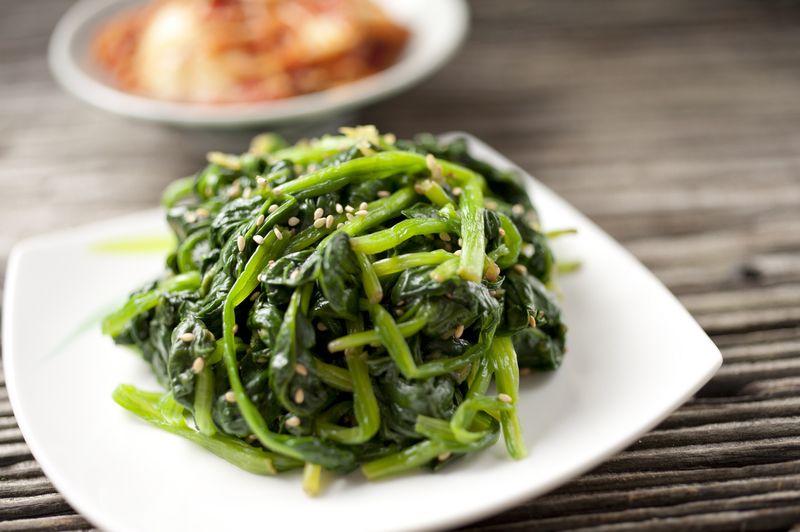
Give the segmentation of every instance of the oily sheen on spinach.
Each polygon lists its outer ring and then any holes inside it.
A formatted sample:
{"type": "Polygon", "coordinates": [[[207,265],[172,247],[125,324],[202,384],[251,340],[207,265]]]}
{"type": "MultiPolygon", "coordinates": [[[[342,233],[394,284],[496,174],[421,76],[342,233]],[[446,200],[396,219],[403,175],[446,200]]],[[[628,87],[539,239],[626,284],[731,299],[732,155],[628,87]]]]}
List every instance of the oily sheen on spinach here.
{"type": "Polygon", "coordinates": [[[321,469],[344,473],[359,469],[369,480],[420,467],[438,469],[466,454],[494,444],[502,435],[511,458],[521,459],[526,453],[517,412],[519,373],[558,368],[565,349],[565,330],[557,303],[548,290],[555,263],[534,208],[516,175],[471,157],[464,139],[443,144],[427,134],[405,142],[366,126],[288,146],[275,135],[260,135],[242,156],[210,152],[206,168],[169,186],[164,195],[168,222],[179,243],[167,258],[164,276],[133,293],[127,302],[104,320],[103,329],[116,343],[137,347],[167,392],[146,392],[124,384],[113,393],[117,403],[153,425],[189,439],[247,471],[266,474],[304,467],[304,489],[313,494],[319,490],[321,469]]]}

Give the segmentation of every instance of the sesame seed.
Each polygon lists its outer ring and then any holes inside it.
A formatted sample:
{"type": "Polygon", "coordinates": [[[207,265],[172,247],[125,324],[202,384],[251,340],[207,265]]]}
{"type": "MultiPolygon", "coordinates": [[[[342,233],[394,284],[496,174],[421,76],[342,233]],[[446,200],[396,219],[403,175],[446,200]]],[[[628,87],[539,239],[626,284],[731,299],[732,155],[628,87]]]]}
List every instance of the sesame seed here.
{"type": "Polygon", "coordinates": [[[318,229],[322,228],[326,224],[326,220],[323,218],[314,219],[313,226],[318,229]]]}
{"type": "Polygon", "coordinates": [[[260,214],[256,220],[256,223],[255,221],[256,226],[260,226],[264,223],[265,219],[265,216],[262,214],[260,214]]]}
{"type": "Polygon", "coordinates": [[[295,372],[302,376],[306,376],[308,375],[308,371],[306,367],[302,364],[296,364],[295,367],[295,372]]]}
{"type": "Polygon", "coordinates": [[[272,259],[268,261],[267,265],[268,267],[272,267],[275,263],[275,260],[272,260],[272,259]]]}
{"type": "Polygon", "coordinates": [[[349,221],[353,219],[354,218],[354,214],[347,212],[346,215],[347,220],[349,221]]]}
{"type": "Polygon", "coordinates": [[[462,238],[458,238],[458,242],[457,240],[458,246],[463,247],[463,240],[462,238]]]}
{"type": "Polygon", "coordinates": [[[256,441],[257,440],[257,436],[255,434],[251,434],[246,437],[246,441],[250,443],[252,443],[256,441]]]}
{"type": "Polygon", "coordinates": [[[193,373],[198,374],[202,372],[204,368],[205,364],[204,359],[201,357],[197,357],[193,362],[191,369],[193,373]]]}
{"type": "Polygon", "coordinates": [[[451,454],[450,452],[444,452],[440,454],[437,457],[439,461],[444,461],[450,458],[451,454]]]}
{"type": "Polygon", "coordinates": [[[316,327],[317,327],[318,330],[323,332],[329,329],[327,327],[323,322],[318,322],[316,327]]]}
{"type": "Polygon", "coordinates": [[[186,343],[189,343],[193,341],[195,337],[193,333],[189,332],[184,333],[179,336],[180,340],[186,343]]]}
{"type": "Polygon", "coordinates": [[[253,240],[256,244],[261,245],[264,241],[264,237],[260,235],[254,235],[253,238],[253,240]]]}
{"type": "Polygon", "coordinates": [[[344,208],[343,207],[340,203],[336,203],[335,208],[336,212],[340,214],[344,212],[344,208]]]}
{"type": "MultiPolygon", "coordinates": [[[[260,292],[257,290],[250,295],[249,300],[251,301],[255,301],[260,296],[260,292]]],[[[260,282],[260,279],[259,280],[260,282]]]]}
{"type": "Polygon", "coordinates": [[[234,324],[231,329],[233,334],[236,334],[238,331],[238,324],[234,324]]]}
{"type": "Polygon", "coordinates": [[[230,390],[226,392],[224,397],[227,402],[234,403],[236,402],[236,397],[235,393],[231,390],[230,390]]]}
{"type": "Polygon", "coordinates": [[[268,211],[270,214],[274,212],[278,209],[278,205],[277,204],[273,204],[269,206],[268,211]]]}
{"type": "Polygon", "coordinates": [[[458,187],[454,187],[452,190],[453,195],[456,196],[460,196],[463,192],[462,188],[458,187]]]}
{"type": "Polygon", "coordinates": [[[528,319],[529,325],[532,328],[536,328],[537,326],[537,322],[535,316],[531,315],[530,315],[528,319]]]}
{"type": "Polygon", "coordinates": [[[215,337],[213,333],[209,330],[205,330],[205,334],[207,341],[215,341],[215,337]]]}
{"type": "Polygon", "coordinates": [[[191,211],[186,211],[183,216],[184,220],[188,223],[195,223],[197,220],[197,216],[195,212],[191,211]]]}
{"type": "Polygon", "coordinates": [[[298,269],[296,269],[292,271],[289,277],[290,277],[290,280],[295,281],[300,275],[300,270],[298,269]]]}
{"type": "Polygon", "coordinates": [[[237,246],[239,251],[242,252],[244,251],[246,242],[244,236],[240,235],[237,238],[237,246]]]}
{"type": "Polygon", "coordinates": [[[534,256],[533,255],[535,251],[535,247],[531,244],[526,244],[524,245],[523,245],[521,250],[522,254],[528,257],[534,256]]]}
{"type": "Polygon", "coordinates": [[[463,334],[465,328],[463,324],[460,324],[455,328],[453,336],[456,338],[460,338],[463,334]]]}
{"type": "Polygon", "coordinates": [[[368,211],[366,210],[361,209],[361,210],[356,211],[355,215],[358,216],[366,216],[368,213],[368,211]]]}
{"type": "Polygon", "coordinates": [[[521,274],[526,274],[528,271],[526,266],[518,263],[513,265],[513,269],[517,272],[521,274]]]}
{"type": "Polygon", "coordinates": [[[277,226],[273,228],[273,232],[278,240],[282,240],[283,239],[283,235],[279,227],[277,227],[277,226]]]}
{"type": "Polygon", "coordinates": [[[250,198],[250,197],[252,194],[252,189],[249,187],[245,187],[245,188],[242,195],[245,199],[250,198]]]}
{"type": "Polygon", "coordinates": [[[377,196],[381,198],[385,198],[391,195],[391,194],[389,191],[385,190],[380,190],[377,192],[377,196]]]}
{"type": "Polygon", "coordinates": [[[486,279],[493,283],[496,280],[500,273],[500,269],[496,263],[492,262],[486,270],[485,275],[486,279]]]}
{"type": "Polygon", "coordinates": [[[288,219],[288,222],[287,222],[290,227],[293,227],[299,224],[300,223],[300,219],[296,217],[293,216],[288,219]]]}
{"type": "Polygon", "coordinates": [[[498,231],[498,235],[502,237],[504,237],[506,235],[506,231],[502,228],[499,228],[498,231]]]}
{"type": "Polygon", "coordinates": [[[333,226],[334,222],[334,216],[331,214],[330,214],[326,217],[325,222],[325,226],[326,228],[330,228],[333,226]]]}
{"type": "Polygon", "coordinates": [[[450,242],[451,240],[451,238],[449,234],[445,232],[441,232],[440,234],[439,232],[439,238],[444,241],[446,242],[450,242]]]}
{"type": "Polygon", "coordinates": [[[303,403],[305,398],[303,389],[297,389],[294,395],[294,402],[298,404],[302,404],[303,403]]]}
{"type": "Polygon", "coordinates": [[[349,213],[351,213],[355,211],[354,207],[350,206],[352,205],[348,205],[344,207],[344,210],[349,213]]]}
{"type": "Polygon", "coordinates": [[[512,403],[512,399],[510,395],[503,393],[498,393],[497,398],[501,401],[505,403],[512,403]]]}
{"type": "Polygon", "coordinates": [[[498,205],[497,202],[493,201],[494,200],[490,200],[485,203],[485,205],[486,207],[492,210],[493,210],[497,209],[498,205]]]}
{"type": "Polygon", "coordinates": [[[298,427],[301,423],[301,420],[297,417],[295,416],[291,416],[286,419],[285,424],[287,427],[294,428],[298,427]]]}
{"type": "Polygon", "coordinates": [[[256,182],[259,188],[263,188],[266,187],[267,183],[267,180],[263,177],[260,176],[256,178],[256,182]]]}
{"type": "Polygon", "coordinates": [[[520,215],[524,214],[525,210],[523,206],[520,204],[514,204],[511,209],[514,214],[520,215]]]}
{"type": "Polygon", "coordinates": [[[361,202],[359,206],[359,210],[368,210],[369,206],[367,202],[361,202]]]}
{"type": "Polygon", "coordinates": [[[453,252],[455,253],[452,253],[456,256],[461,256],[463,250],[459,249],[453,252]]]}
{"type": "Polygon", "coordinates": [[[257,280],[260,282],[265,282],[266,280],[266,275],[262,273],[257,276],[257,280]]]}
{"type": "Polygon", "coordinates": [[[200,218],[207,218],[210,214],[210,213],[207,209],[200,207],[202,208],[199,208],[195,211],[196,215],[200,218]]]}
{"type": "Polygon", "coordinates": [[[313,218],[316,219],[322,218],[324,214],[324,210],[320,207],[314,211],[313,218]]]}

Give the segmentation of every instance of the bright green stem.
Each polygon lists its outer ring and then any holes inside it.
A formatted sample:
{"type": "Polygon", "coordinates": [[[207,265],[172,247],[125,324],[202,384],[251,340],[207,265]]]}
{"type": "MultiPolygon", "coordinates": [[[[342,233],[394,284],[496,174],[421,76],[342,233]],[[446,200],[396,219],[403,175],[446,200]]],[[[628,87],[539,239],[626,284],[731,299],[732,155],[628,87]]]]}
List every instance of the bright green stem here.
{"type": "Polygon", "coordinates": [[[501,226],[505,233],[503,237],[504,244],[508,249],[507,253],[497,259],[497,264],[503,269],[510,267],[517,261],[520,251],[522,243],[522,238],[516,226],[509,217],[502,213],[497,213],[501,223],[501,226]]]}
{"type": "MultiPolygon", "coordinates": [[[[347,349],[352,349],[368,345],[380,345],[381,338],[377,330],[369,330],[350,334],[338,338],[328,343],[328,350],[331,352],[343,351],[347,349]]],[[[426,324],[428,320],[425,316],[419,317],[397,324],[397,326],[402,336],[406,338],[412,336],[421,330],[426,324]]]]}
{"type": "Polygon", "coordinates": [[[160,409],[162,394],[154,392],[143,392],[131,385],[122,384],[113,391],[113,399],[121,406],[135,415],[157,427],[190,440],[232,464],[246,471],[257,474],[268,475],[298,467],[303,463],[248,445],[244,441],[218,433],[212,436],[205,435],[188,427],[182,419],[171,419],[160,409]]]}
{"type": "Polygon", "coordinates": [[[379,303],[383,298],[383,290],[380,281],[371,261],[367,255],[361,252],[355,253],[361,272],[361,277],[362,283],[367,299],[370,303],[379,303]]]}
{"type": "Polygon", "coordinates": [[[458,271],[460,263],[460,258],[456,256],[453,256],[442,263],[430,272],[430,277],[437,282],[441,283],[456,275],[458,271]]]}
{"type": "Polygon", "coordinates": [[[439,264],[448,260],[454,257],[454,255],[444,250],[435,250],[426,252],[417,252],[391,257],[377,261],[372,264],[374,270],[378,277],[385,277],[414,267],[439,264]]]}
{"type": "Polygon", "coordinates": [[[582,261],[558,261],[556,264],[556,270],[558,275],[565,275],[576,272],[580,269],[582,265],[582,261]]]}
{"type": "Polygon", "coordinates": [[[561,229],[557,230],[549,231],[545,233],[545,237],[549,240],[555,239],[563,236],[570,235],[574,235],[578,232],[576,228],[567,228],[565,229],[561,229]]]}
{"type": "Polygon", "coordinates": [[[456,440],[466,444],[474,442],[484,438],[487,434],[487,430],[472,431],[473,420],[477,413],[482,411],[494,414],[501,412],[513,410],[513,406],[494,397],[489,397],[480,395],[476,395],[461,403],[450,421],[450,427],[456,440]]]}
{"type": "Polygon", "coordinates": [[[397,474],[403,472],[420,467],[434,459],[441,454],[448,451],[448,445],[440,441],[425,440],[421,442],[406,448],[394,454],[370,462],[361,466],[361,471],[368,480],[374,480],[397,474]]]}
{"type": "Polygon", "coordinates": [[[353,383],[350,374],[348,370],[335,365],[326,363],[314,357],[313,362],[317,374],[324,383],[340,391],[349,392],[353,392],[353,383]]]}
{"type": "Polygon", "coordinates": [[[463,192],[460,198],[462,252],[460,258],[459,274],[463,279],[475,282],[480,282],[482,278],[485,249],[483,193],[480,182],[476,179],[471,179],[463,184],[463,192]]]}
{"type": "Polygon", "coordinates": [[[322,468],[320,465],[307,462],[304,466],[302,483],[304,492],[310,496],[315,496],[319,494],[321,490],[321,480],[322,468]]]}
{"type": "Polygon", "coordinates": [[[164,207],[168,208],[172,207],[181,200],[192,195],[193,193],[195,179],[193,175],[175,180],[167,186],[162,195],[161,202],[164,207]]]}
{"type": "MultiPolygon", "coordinates": [[[[396,247],[412,237],[421,235],[432,234],[449,231],[450,225],[446,221],[435,218],[412,218],[398,223],[392,227],[366,235],[353,238],[351,242],[352,249],[368,254],[376,254],[396,247]]],[[[483,225],[481,220],[481,235],[483,225]]]]}
{"type": "Polygon", "coordinates": [[[357,423],[356,427],[342,427],[330,424],[323,421],[319,423],[320,430],[323,437],[338,442],[352,445],[364,443],[372,438],[377,432],[380,426],[380,411],[373,389],[365,356],[361,350],[358,348],[346,353],[346,359],[353,384],[354,402],[353,408],[357,423]]]}
{"type": "Polygon", "coordinates": [[[195,247],[199,242],[208,237],[208,230],[200,230],[193,233],[188,237],[178,246],[176,254],[178,268],[180,272],[184,273],[189,271],[193,271],[198,269],[192,258],[192,253],[195,247]]]}
{"type": "Polygon", "coordinates": [[[387,350],[404,377],[411,379],[423,379],[441,375],[455,371],[470,363],[482,350],[483,346],[477,344],[462,355],[454,357],[435,360],[420,365],[416,364],[402,332],[388,311],[378,304],[369,304],[368,308],[373,324],[381,342],[387,350]]]}
{"type": "Polygon", "coordinates": [[[510,455],[515,459],[522,459],[528,454],[523,440],[521,426],[517,411],[519,380],[519,371],[516,354],[511,337],[495,337],[489,352],[495,371],[495,379],[497,392],[507,394],[511,399],[512,408],[501,412],[501,424],[507,449],[510,455]]]}
{"type": "Polygon", "coordinates": [[[154,308],[161,302],[164,293],[177,292],[177,291],[197,289],[200,284],[200,276],[198,272],[189,272],[173,276],[160,282],[156,289],[149,291],[132,295],[124,305],[104,318],[101,325],[102,332],[107,335],[116,336],[123,332],[129,323],[138,315],[154,308]]]}
{"type": "Polygon", "coordinates": [[[436,182],[430,179],[426,179],[419,182],[415,185],[415,190],[419,193],[423,194],[430,202],[439,207],[443,207],[454,203],[443,187],[436,182]]]}
{"type": "Polygon", "coordinates": [[[194,404],[194,418],[196,426],[201,433],[207,436],[212,436],[216,431],[214,423],[212,419],[212,408],[214,396],[214,377],[210,367],[205,367],[197,376],[196,382],[194,404]]]}

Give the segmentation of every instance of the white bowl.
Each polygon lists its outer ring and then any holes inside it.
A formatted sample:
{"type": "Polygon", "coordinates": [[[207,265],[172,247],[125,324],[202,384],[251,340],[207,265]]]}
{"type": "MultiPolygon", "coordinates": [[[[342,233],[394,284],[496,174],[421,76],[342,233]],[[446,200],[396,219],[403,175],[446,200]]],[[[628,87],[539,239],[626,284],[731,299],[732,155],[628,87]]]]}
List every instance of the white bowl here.
{"type": "Polygon", "coordinates": [[[392,18],[410,30],[411,37],[398,62],[382,72],[345,85],[315,93],[279,100],[253,103],[222,105],[207,105],[164,101],[126,92],[114,86],[99,68],[89,60],[89,46],[98,26],[113,15],[142,3],[134,0],[80,0],[66,12],[55,28],[49,47],[49,64],[54,77],[69,92],[88,103],[105,110],[129,117],[189,127],[242,127],[317,119],[359,107],[399,92],[419,82],[443,66],[461,44],[468,28],[468,10],[464,0],[376,0],[392,18]]]}

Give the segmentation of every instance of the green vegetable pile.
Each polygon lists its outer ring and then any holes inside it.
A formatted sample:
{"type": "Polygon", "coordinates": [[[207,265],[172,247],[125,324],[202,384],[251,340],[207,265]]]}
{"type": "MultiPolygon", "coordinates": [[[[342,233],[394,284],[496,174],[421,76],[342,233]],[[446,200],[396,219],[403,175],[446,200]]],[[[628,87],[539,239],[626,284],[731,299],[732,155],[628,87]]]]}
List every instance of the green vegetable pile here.
{"type": "Polygon", "coordinates": [[[174,182],[164,193],[168,221],[178,240],[162,278],[133,293],[125,304],[103,321],[103,329],[116,343],[136,347],[168,392],[155,394],[122,384],[113,395],[119,404],[151,424],[193,441],[247,471],[266,475],[304,466],[304,488],[312,494],[319,490],[322,470],[345,473],[358,469],[370,480],[424,466],[437,470],[464,455],[493,445],[502,433],[509,454],[516,459],[526,456],[517,409],[519,371],[552,370],[562,362],[566,330],[549,288],[555,262],[532,205],[516,176],[471,157],[463,139],[444,145],[428,134],[406,142],[364,126],[289,146],[275,135],[256,136],[248,152],[239,156],[210,152],[208,166],[194,176],[174,182]]]}

